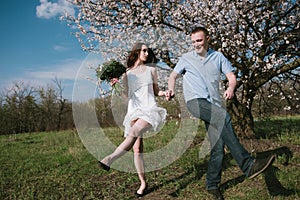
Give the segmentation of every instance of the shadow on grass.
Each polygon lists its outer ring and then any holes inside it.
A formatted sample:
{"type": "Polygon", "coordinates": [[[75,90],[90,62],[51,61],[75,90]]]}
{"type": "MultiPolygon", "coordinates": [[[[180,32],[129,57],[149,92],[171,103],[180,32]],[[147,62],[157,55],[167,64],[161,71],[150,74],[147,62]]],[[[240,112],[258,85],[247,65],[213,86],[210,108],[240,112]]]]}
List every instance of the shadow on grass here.
{"type": "MultiPolygon", "coordinates": [[[[193,163],[193,165],[192,166],[188,168],[187,172],[175,178],[169,180],[161,184],[157,185],[153,187],[148,190],[149,193],[154,191],[157,190],[165,185],[172,183],[175,183],[181,185],[175,190],[168,194],[169,195],[173,197],[179,197],[180,192],[190,184],[198,181],[205,175],[208,165],[208,158],[205,158],[205,159],[200,162],[202,163],[197,162],[193,163]],[[195,175],[196,176],[192,176],[193,172],[195,175]]],[[[229,166],[230,158],[231,158],[229,154],[227,154],[223,157],[226,164],[223,165],[229,166]]]]}
{"type": "Polygon", "coordinates": [[[206,172],[206,170],[208,165],[208,161],[209,160],[205,159],[204,163],[198,164],[200,163],[193,163],[193,165],[192,166],[188,168],[187,172],[175,178],[170,179],[162,183],[149,188],[148,187],[147,193],[150,193],[155,191],[161,188],[165,185],[171,184],[172,183],[176,183],[180,185],[180,187],[176,190],[171,193],[167,194],[173,197],[178,197],[181,190],[188,186],[189,184],[198,180],[201,179],[206,172]],[[193,173],[195,173],[195,176],[192,176],[193,173]]]}
{"type": "Polygon", "coordinates": [[[267,187],[271,196],[290,196],[295,194],[297,192],[294,190],[292,190],[284,188],[278,179],[277,180],[276,174],[275,172],[279,170],[277,167],[273,166],[271,166],[264,172],[265,176],[265,180],[267,185],[267,187]]]}
{"type": "MultiPolygon", "coordinates": [[[[275,172],[279,170],[278,168],[272,165],[263,172],[266,184],[270,195],[273,196],[287,196],[294,195],[296,191],[284,188],[278,179],[275,172]]],[[[286,159],[284,163],[282,164],[287,165],[288,165],[290,158],[292,158],[293,154],[292,153],[288,147],[281,147],[276,149],[257,153],[256,157],[260,158],[269,156],[270,155],[276,155],[276,157],[280,156],[284,156],[286,159]]],[[[244,181],[245,180],[245,176],[244,175],[227,181],[220,186],[221,191],[224,191],[244,181]]]]}
{"type": "MultiPolygon", "coordinates": [[[[272,165],[272,166],[267,169],[264,173],[265,175],[265,179],[270,195],[275,196],[288,196],[293,195],[297,192],[294,190],[292,190],[284,188],[278,179],[276,175],[276,171],[279,171],[279,168],[276,167],[272,165]]],[[[289,164],[289,160],[293,157],[293,153],[291,151],[288,147],[283,147],[273,150],[267,151],[260,153],[263,155],[268,155],[272,153],[273,154],[277,156],[275,157],[281,156],[285,157],[285,160],[283,164],[286,166],[289,164]]]]}
{"type": "MultiPolygon", "coordinates": [[[[181,191],[181,190],[185,189],[188,185],[201,179],[206,173],[207,168],[208,164],[208,157],[200,163],[202,164],[197,163],[193,163],[195,164],[187,170],[187,172],[177,177],[167,181],[159,185],[153,187],[147,192],[152,192],[160,188],[164,185],[171,183],[178,183],[179,185],[178,189],[177,189],[168,195],[174,197],[178,197],[181,191]],[[192,173],[195,173],[195,176],[191,176],[192,173]]],[[[270,166],[265,172],[263,172],[265,179],[266,184],[270,195],[273,196],[289,196],[294,195],[297,191],[284,188],[278,179],[275,172],[280,169],[274,166],[270,166]]],[[[286,160],[285,159],[284,165],[288,165],[290,159],[293,155],[288,147],[281,147],[276,149],[257,153],[257,157],[265,157],[271,154],[278,156],[285,156],[286,160]]],[[[220,189],[222,193],[228,189],[244,181],[246,177],[243,175],[230,180],[225,182],[220,185],[220,189]]],[[[232,166],[230,162],[232,158],[231,154],[225,154],[224,159],[223,170],[232,166]]]]}
{"type": "MultiPolygon", "coordinates": [[[[207,167],[208,167],[208,161],[209,160],[205,159],[204,163],[198,164],[200,163],[194,163],[192,167],[189,168],[186,174],[184,174],[184,176],[188,176],[190,174],[195,173],[195,174],[194,178],[193,176],[185,179],[186,180],[179,180],[180,187],[171,193],[169,195],[173,197],[178,197],[180,193],[181,190],[185,188],[191,183],[199,180],[205,175],[207,167]]],[[[175,181],[178,182],[178,179],[175,181]]]]}

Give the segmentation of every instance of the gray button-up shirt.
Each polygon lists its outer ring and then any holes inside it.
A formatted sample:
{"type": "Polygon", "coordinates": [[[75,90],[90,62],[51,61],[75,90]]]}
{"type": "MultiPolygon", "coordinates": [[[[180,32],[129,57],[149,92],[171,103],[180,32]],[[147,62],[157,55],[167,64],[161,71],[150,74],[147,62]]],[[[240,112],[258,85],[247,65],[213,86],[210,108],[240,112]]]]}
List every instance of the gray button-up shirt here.
{"type": "Polygon", "coordinates": [[[226,74],[233,71],[233,68],[231,64],[228,60],[222,53],[209,49],[205,59],[201,59],[201,57],[194,51],[189,52],[182,55],[174,69],[175,72],[179,74],[184,74],[183,79],[183,89],[185,100],[186,102],[192,99],[199,98],[204,98],[213,103],[217,105],[221,105],[221,101],[219,87],[220,79],[222,74],[226,74]]]}

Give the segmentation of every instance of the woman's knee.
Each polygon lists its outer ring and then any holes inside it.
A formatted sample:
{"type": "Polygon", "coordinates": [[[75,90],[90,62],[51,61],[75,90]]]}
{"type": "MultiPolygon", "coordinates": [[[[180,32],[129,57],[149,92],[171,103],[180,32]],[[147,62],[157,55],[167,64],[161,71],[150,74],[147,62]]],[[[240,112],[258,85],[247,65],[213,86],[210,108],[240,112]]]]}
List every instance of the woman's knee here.
{"type": "Polygon", "coordinates": [[[136,121],[132,127],[131,128],[129,132],[130,135],[134,137],[142,136],[142,135],[150,126],[148,125],[150,124],[142,120],[136,120],[136,121]]]}
{"type": "Polygon", "coordinates": [[[143,143],[142,138],[138,138],[135,143],[133,147],[133,150],[134,154],[138,154],[143,153],[143,143]]]}
{"type": "Polygon", "coordinates": [[[134,146],[133,149],[134,154],[138,154],[143,153],[143,148],[140,146],[134,146]]]}
{"type": "Polygon", "coordinates": [[[138,137],[140,135],[141,129],[140,127],[136,122],[130,129],[128,134],[133,137],[138,137]]]}

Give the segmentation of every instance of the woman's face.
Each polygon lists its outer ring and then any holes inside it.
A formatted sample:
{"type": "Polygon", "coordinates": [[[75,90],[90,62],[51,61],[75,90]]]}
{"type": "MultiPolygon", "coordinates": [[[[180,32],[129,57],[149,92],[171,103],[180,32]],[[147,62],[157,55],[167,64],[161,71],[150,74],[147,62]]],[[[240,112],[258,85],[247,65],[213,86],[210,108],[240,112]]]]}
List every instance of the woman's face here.
{"type": "Polygon", "coordinates": [[[142,61],[142,63],[146,62],[146,61],[148,57],[148,47],[146,45],[142,45],[141,50],[139,54],[139,59],[141,63],[142,61]]]}

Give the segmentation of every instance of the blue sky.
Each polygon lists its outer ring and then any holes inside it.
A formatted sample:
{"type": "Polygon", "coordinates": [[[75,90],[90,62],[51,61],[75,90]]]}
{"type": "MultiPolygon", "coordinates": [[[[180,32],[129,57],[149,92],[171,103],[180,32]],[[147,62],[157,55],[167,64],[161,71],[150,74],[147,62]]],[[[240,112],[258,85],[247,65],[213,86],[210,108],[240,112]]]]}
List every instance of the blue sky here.
{"type": "Polygon", "coordinates": [[[0,89],[2,92],[6,88],[10,88],[11,84],[16,81],[22,81],[31,86],[46,86],[53,83],[53,79],[56,77],[61,80],[64,88],[64,97],[70,100],[72,99],[72,93],[74,82],[76,79],[76,75],[82,66],[83,61],[90,55],[81,49],[80,45],[75,36],[71,34],[74,30],[67,26],[65,21],[60,21],[59,18],[67,9],[70,13],[74,13],[74,9],[63,0],[0,0],[0,38],[1,42],[0,49],[0,89]]]}

